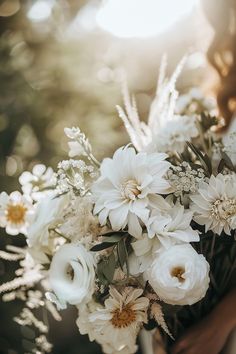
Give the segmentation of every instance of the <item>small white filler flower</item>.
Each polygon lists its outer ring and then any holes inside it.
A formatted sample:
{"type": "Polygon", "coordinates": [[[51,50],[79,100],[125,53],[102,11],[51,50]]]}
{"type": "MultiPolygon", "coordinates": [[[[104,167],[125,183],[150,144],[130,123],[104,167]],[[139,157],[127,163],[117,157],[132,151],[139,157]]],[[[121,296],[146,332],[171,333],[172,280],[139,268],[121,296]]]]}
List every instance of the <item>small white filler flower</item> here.
{"type": "Polygon", "coordinates": [[[16,235],[20,233],[26,234],[34,213],[34,208],[30,201],[26,197],[22,196],[19,192],[15,191],[17,192],[13,192],[9,195],[5,192],[0,193],[0,226],[6,228],[6,232],[10,235],[16,235]]]}
{"type": "Polygon", "coordinates": [[[168,155],[155,153],[151,154],[143,153],[136,153],[134,148],[128,147],[117,149],[112,159],[108,158],[104,159],[101,165],[101,176],[94,184],[92,188],[95,204],[94,213],[99,215],[99,221],[101,225],[105,224],[108,217],[114,232],[123,229],[128,225],[128,230],[130,234],[137,238],[141,237],[142,231],[140,222],[146,223],[149,215],[148,207],[153,204],[158,204],[160,208],[165,203],[163,198],[156,194],[167,194],[170,190],[170,185],[164,177],[170,165],[165,159],[168,155]]]}
{"type": "Polygon", "coordinates": [[[197,253],[191,245],[187,244],[183,244],[179,245],[175,245],[168,249],[156,254],[156,257],[150,268],[146,271],[145,276],[160,299],[166,303],[174,305],[191,305],[202,299],[205,295],[209,285],[209,265],[203,255],[197,253]]]}
{"type": "Polygon", "coordinates": [[[209,180],[209,183],[202,182],[198,190],[198,194],[191,196],[192,203],[191,208],[194,213],[194,220],[201,225],[205,225],[205,231],[211,230],[220,235],[223,231],[230,236],[230,231],[236,229],[236,174],[230,175],[226,175],[218,174],[216,177],[212,175],[209,180]]]}

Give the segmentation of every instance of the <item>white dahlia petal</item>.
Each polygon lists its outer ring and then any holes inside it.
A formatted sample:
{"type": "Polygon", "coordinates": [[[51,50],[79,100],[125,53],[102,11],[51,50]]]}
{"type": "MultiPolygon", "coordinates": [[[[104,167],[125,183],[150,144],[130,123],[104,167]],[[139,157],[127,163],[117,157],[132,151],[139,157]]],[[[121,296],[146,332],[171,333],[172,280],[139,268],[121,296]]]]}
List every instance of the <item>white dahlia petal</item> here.
{"type": "Polygon", "coordinates": [[[146,223],[149,212],[148,208],[155,202],[159,201],[161,204],[165,204],[162,197],[158,197],[156,193],[166,194],[169,193],[170,187],[169,182],[165,179],[165,175],[171,164],[164,160],[168,155],[155,153],[150,155],[146,153],[136,153],[134,148],[128,147],[117,149],[112,159],[104,159],[101,165],[100,172],[101,174],[99,178],[94,184],[92,188],[92,192],[95,205],[94,208],[94,214],[102,214],[99,218],[104,224],[106,215],[111,223],[113,229],[116,230],[122,229],[128,226],[130,233],[135,237],[139,238],[142,231],[142,223],[146,223]]]}
{"type": "Polygon", "coordinates": [[[225,233],[230,235],[231,231],[236,229],[236,173],[229,176],[219,174],[216,176],[211,176],[208,184],[206,183],[202,184],[198,191],[198,194],[191,196],[192,203],[191,203],[190,207],[194,214],[194,220],[201,225],[204,225],[206,231],[211,230],[220,235],[224,231],[225,233]]]}

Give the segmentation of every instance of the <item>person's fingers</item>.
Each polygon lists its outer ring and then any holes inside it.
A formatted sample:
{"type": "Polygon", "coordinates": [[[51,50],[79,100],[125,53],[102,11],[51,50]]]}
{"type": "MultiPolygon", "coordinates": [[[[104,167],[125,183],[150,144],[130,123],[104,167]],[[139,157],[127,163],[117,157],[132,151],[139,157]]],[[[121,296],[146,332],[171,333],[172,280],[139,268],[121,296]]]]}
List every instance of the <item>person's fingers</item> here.
{"type": "Polygon", "coordinates": [[[180,340],[176,343],[174,345],[171,349],[171,354],[182,354],[182,353],[187,347],[187,342],[183,339],[184,340],[180,340]]]}

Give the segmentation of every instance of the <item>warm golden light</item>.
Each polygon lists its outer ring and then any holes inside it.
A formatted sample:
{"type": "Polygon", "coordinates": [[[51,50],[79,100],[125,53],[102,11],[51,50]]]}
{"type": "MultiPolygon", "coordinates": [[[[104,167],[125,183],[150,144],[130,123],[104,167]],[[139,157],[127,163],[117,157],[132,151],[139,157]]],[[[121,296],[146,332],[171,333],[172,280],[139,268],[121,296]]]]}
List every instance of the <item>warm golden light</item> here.
{"type": "Polygon", "coordinates": [[[104,5],[99,11],[97,15],[97,23],[104,29],[119,37],[146,37],[158,34],[166,30],[179,20],[182,17],[192,11],[198,0],[118,0],[107,0],[104,5]]]}

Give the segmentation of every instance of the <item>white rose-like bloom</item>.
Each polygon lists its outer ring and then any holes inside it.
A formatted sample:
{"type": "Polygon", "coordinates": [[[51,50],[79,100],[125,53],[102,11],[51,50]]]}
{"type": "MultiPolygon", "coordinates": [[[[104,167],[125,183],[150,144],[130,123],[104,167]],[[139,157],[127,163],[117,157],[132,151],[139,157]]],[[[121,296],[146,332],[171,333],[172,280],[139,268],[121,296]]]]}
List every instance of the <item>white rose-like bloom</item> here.
{"type": "Polygon", "coordinates": [[[63,215],[64,208],[68,205],[69,199],[68,195],[63,195],[61,196],[50,196],[46,197],[39,202],[36,209],[34,219],[28,231],[28,243],[30,247],[38,245],[47,246],[49,242],[49,228],[51,228],[58,223],[61,219],[63,215]]]}
{"type": "Polygon", "coordinates": [[[94,259],[91,253],[87,251],[83,245],[65,244],[54,254],[49,271],[49,282],[53,290],[60,302],[67,302],[73,305],[77,305],[83,302],[85,303],[90,300],[94,290],[94,282],[95,276],[94,263],[94,259]]]}
{"type": "Polygon", "coordinates": [[[208,183],[203,182],[198,189],[198,194],[191,196],[192,203],[190,207],[194,213],[194,220],[201,225],[205,225],[206,233],[209,229],[220,235],[223,231],[230,236],[230,231],[236,229],[236,174],[230,175],[226,175],[218,174],[216,177],[212,175],[210,178],[208,183]]]}
{"type": "Polygon", "coordinates": [[[166,303],[174,305],[191,305],[202,299],[205,295],[209,285],[209,265],[204,256],[196,252],[190,244],[183,244],[181,245],[175,245],[168,249],[158,253],[150,268],[146,271],[145,276],[160,299],[166,303]]]}
{"type": "Polygon", "coordinates": [[[124,228],[128,225],[128,230],[130,234],[137,238],[141,237],[142,231],[140,222],[146,223],[149,213],[148,207],[155,202],[161,207],[165,203],[163,198],[156,194],[166,194],[170,192],[170,185],[164,177],[171,163],[165,161],[167,155],[156,153],[148,154],[144,152],[136,153],[134,148],[128,147],[117,149],[112,159],[108,158],[104,159],[100,167],[101,176],[94,184],[92,188],[95,204],[94,213],[99,215],[99,221],[101,225],[105,225],[108,217],[114,232],[124,228]]]}

